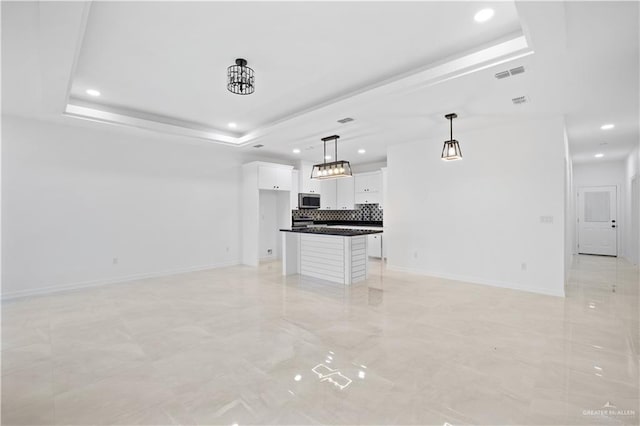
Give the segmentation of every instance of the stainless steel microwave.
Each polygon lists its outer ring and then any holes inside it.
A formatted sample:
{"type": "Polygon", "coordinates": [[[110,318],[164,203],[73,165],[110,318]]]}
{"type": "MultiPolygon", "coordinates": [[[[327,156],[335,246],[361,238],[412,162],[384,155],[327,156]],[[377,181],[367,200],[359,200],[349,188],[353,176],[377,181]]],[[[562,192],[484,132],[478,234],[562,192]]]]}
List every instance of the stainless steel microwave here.
{"type": "Polygon", "coordinates": [[[298,198],[298,209],[320,209],[320,194],[308,193],[299,193],[298,198]]]}

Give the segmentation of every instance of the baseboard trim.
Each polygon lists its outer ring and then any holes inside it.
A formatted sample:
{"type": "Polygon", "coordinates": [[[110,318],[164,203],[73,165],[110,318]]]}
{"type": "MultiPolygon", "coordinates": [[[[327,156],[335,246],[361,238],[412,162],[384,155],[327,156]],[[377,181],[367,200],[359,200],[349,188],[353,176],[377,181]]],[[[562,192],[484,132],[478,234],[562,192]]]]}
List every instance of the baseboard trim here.
{"type": "Polygon", "coordinates": [[[93,280],[62,285],[50,286],[5,294],[3,293],[0,300],[5,301],[27,297],[38,296],[62,292],[66,292],[111,284],[124,283],[137,280],[150,278],[161,277],[205,270],[210,269],[214,269],[238,265],[241,264],[240,260],[234,260],[205,265],[173,269],[164,271],[135,274],[100,280],[93,280]]]}
{"type": "Polygon", "coordinates": [[[434,273],[434,272],[416,268],[411,268],[388,264],[387,267],[389,270],[439,278],[450,280],[459,281],[472,284],[484,285],[488,286],[508,289],[522,291],[539,294],[558,297],[565,297],[564,289],[560,292],[549,289],[534,288],[519,286],[515,286],[511,283],[482,279],[474,277],[463,276],[452,274],[434,273]]]}

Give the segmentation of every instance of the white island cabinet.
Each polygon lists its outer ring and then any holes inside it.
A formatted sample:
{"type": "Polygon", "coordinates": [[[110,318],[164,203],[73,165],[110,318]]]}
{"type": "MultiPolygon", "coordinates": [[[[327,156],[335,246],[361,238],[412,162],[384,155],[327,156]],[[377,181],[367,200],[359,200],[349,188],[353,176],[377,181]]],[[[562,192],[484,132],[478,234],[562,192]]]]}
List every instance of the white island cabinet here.
{"type": "Polygon", "coordinates": [[[349,285],[366,279],[368,275],[368,256],[367,239],[368,235],[381,233],[382,231],[375,230],[323,229],[312,228],[305,230],[288,230],[282,229],[282,238],[283,256],[282,261],[283,275],[298,274],[349,285]]]}

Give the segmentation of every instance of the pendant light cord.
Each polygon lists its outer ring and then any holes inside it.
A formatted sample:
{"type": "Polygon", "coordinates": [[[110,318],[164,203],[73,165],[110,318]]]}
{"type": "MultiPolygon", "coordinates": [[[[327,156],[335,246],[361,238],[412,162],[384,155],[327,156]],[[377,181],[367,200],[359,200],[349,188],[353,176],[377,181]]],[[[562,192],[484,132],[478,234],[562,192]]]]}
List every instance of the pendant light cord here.
{"type": "Polygon", "coordinates": [[[453,117],[450,117],[450,140],[453,140],[452,131],[452,125],[453,117]]]}
{"type": "Polygon", "coordinates": [[[323,164],[327,165],[326,164],[326,139],[324,142],[324,149],[323,164]]]}

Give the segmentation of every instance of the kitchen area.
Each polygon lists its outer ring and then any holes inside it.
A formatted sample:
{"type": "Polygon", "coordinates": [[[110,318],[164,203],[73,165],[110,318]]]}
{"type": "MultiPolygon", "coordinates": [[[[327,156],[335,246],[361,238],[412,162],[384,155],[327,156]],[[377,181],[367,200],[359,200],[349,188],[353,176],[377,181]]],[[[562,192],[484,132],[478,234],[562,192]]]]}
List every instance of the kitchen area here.
{"type": "Polygon", "coordinates": [[[243,263],[256,267],[260,262],[281,261],[283,275],[297,274],[349,285],[367,279],[370,262],[383,263],[385,258],[384,229],[384,208],[386,173],[384,162],[361,166],[350,175],[322,179],[312,178],[315,166],[311,163],[299,160],[294,166],[260,161],[243,165],[243,221],[245,232],[243,236],[243,263]]]}

